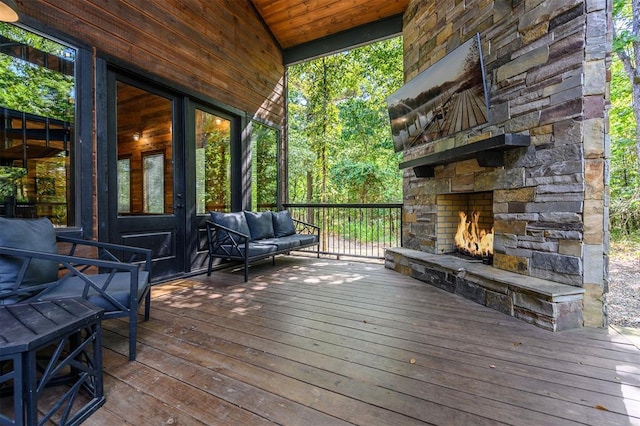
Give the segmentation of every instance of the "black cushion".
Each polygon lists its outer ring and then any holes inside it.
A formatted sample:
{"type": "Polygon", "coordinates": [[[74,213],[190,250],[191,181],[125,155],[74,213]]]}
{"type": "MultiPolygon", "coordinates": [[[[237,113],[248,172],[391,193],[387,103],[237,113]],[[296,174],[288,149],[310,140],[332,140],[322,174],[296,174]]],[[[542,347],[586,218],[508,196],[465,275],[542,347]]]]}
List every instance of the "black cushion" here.
{"type": "MultiPolygon", "coordinates": [[[[267,256],[277,251],[278,249],[276,245],[255,243],[253,242],[248,244],[247,256],[250,258],[260,256],[267,256]]],[[[245,244],[241,244],[237,247],[230,245],[222,245],[217,248],[216,255],[220,257],[239,258],[243,258],[245,253],[245,244]]]]}
{"type": "MultiPolygon", "coordinates": [[[[250,237],[250,232],[244,213],[242,212],[224,213],[211,211],[212,221],[216,224],[223,226],[246,235],[250,237]]],[[[228,232],[219,230],[216,232],[218,242],[225,243],[229,234],[228,232]]],[[[231,235],[233,240],[240,243],[241,239],[237,236],[231,235]]]]}
{"type": "Polygon", "coordinates": [[[288,236],[280,237],[276,238],[264,239],[256,242],[255,244],[272,245],[276,247],[278,251],[289,250],[299,246],[300,242],[296,235],[290,235],[288,236]]]}
{"type": "Polygon", "coordinates": [[[299,242],[299,244],[302,246],[313,244],[318,242],[318,237],[317,235],[309,234],[297,234],[291,237],[295,239],[299,242]]]}
{"type": "MultiPolygon", "coordinates": [[[[56,237],[54,228],[48,218],[32,219],[14,219],[0,218],[0,246],[19,249],[57,254],[56,237]]],[[[22,286],[35,285],[55,281],[58,275],[58,264],[54,261],[38,259],[32,259],[23,279],[22,286]]],[[[18,274],[24,259],[10,256],[0,256],[0,290],[12,288],[16,282],[18,274]]]]}
{"type": "Polygon", "coordinates": [[[260,212],[256,212],[244,211],[245,215],[251,235],[251,240],[259,240],[267,238],[274,238],[274,232],[272,220],[272,211],[260,212]]]}
{"type": "Polygon", "coordinates": [[[282,210],[284,211],[272,212],[272,218],[274,234],[276,238],[290,235],[295,234],[296,230],[292,219],[289,210],[282,210]]]}
{"type": "MultiPolygon", "coordinates": [[[[107,313],[121,310],[112,303],[101,293],[90,287],[86,296],[82,294],[87,285],[81,277],[77,276],[72,276],[63,279],[56,285],[51,287],[40,295],[38,296],[38,300],[54,300],[67,298],[80,297],[84,298],[96,306],[103,308],[107,313]]],[[[112,275],[106,274],[87,275],[97,286],[104,288],[105,283],[110,280],[105,292],[107,293],[126,307],[131,308],[129,305],[129,299],[131,287],[131,273],[127,272],[118,272],[112,275]]],[[[148,271],[138,271],[138,278],[137,299],[139,300],[142,296],[149,283],[149,275],[148,271]]]]}

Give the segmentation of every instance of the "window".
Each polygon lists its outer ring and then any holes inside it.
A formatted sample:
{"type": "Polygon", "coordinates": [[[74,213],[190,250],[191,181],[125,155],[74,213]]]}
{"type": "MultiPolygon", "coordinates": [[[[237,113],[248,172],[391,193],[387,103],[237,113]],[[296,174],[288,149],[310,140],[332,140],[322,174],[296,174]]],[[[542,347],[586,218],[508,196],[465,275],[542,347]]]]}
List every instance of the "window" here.
{"type": "Polygon", "coordinates": [[[4,216],[35,217],[46,216],[58,227],[73,226],[75,221],[74,175],[72,171],[74,160],[75,95],[76,91],[75,73],[77,50],[46,37],[7,23],[0,23],[0,136],[0,197],[3,201],[0,211],[4,216]]]}
{"type": "Polygon", "coordinates": [[[117,81],[117,158],[127,159],[127,163],[118,166],[118,213],[130,215],[173,214],[173,128],[172,124],[173,106],[171,99],[121,81],[117,81]],[[126,211],[120,208],[128,204],[126,211]]]}
{"type": "Polygon", "coordinates": [[[252,153],[252,211],[275,210],[277,205],[278,175],[278,134],[277,130],[254,121],[252,125],[251,149],[252,153]]]}
{"type": "Polygon", "coordinates": [[[118,193],[118,213],[131,213],[131,166],[129,158],[118,159],[117,171],[118,193]]]}
{"type": "Polygon", "coordinates": [[[229,120],[201,110],[196,109],[195,120],[196,136],[195,134],[196,168],[196,214],[204,214],[210,211],[230,211],[231,207],[230,174],[231,161],[230,154],[230,136],[231,124],[229,120]]]}
{"type": "Polygon", "coordinates": [[[160,214],[165,213],[164,204],[164,154],[160,153],[143,155],[143,191],[144,213],[153,214],[160,214]]]}

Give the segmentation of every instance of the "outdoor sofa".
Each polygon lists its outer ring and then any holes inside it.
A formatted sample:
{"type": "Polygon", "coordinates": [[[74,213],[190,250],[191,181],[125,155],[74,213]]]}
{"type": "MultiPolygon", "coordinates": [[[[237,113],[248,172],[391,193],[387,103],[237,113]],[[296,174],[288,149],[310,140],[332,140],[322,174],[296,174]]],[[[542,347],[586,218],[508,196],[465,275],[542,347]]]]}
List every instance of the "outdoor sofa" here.
{"type": "Polygon", "coordinates": [[[320,228],[312,224],[293,219],[288,210],[274,212],[270,211],[260,212],[245,211],[229,213],[211,212],[211,219],[206,220],[208,249],[208,266],[207,275],[210,276],[215,258],[242,262],[244,269],[244,280],[248,282],[248,267],[251,262],[272,257],[275,265],[275,256],[281,254],[287,254],[292,251],[317,246],[316,254],[319,258],[319,248],[320,228]]]}

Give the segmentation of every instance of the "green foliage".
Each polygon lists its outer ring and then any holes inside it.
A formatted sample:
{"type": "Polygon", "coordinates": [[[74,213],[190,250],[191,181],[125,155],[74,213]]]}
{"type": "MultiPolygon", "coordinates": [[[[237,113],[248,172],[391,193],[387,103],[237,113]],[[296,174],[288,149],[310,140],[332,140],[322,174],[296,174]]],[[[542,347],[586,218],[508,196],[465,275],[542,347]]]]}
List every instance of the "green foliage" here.
{"type": "Polygon", "coordinates": [[[616,52],[626,52],[631,55],[633,55],[633,43],[637,42],[639,35],[634,33],[633,22],[633,13],[631,0],[614,0],[613,5],[613,12],[615,31],[615,36],[613,40],[613,50],[616,52]]]}
{"type": "Polygon", "coordinates": [[[346,240],[363,243],[392,241],[396,241],[401,230],[388,228],[394,224],[389,218],[384,216],[384,213],[378,215],[374,210],[369,217],[362,217],[343,222],[338,218],[334,220],[328,219],[328,233],[331,234],[339,235],[346,240]],[[335,226],[334,223],[341,223],[343,226],[335,226]]]}
{"type": "MultiPolygon", "coordinates": [[[[7,108],[70,122],[74,122],[74,75],[66,75],[17,57],[3,54],[0,57],[0,105],[7,108]]],[[[66,59],[73,58],[74,54],[73,50],[35,34],[6,23],[0,23],[0,36],[39,50],[48,54],[62,57],[66,59]]]]}
{"type": "Polygon", "coordinates": [[[386,97],[403,84],[402,59],[402,38],[395,38],[290,67],[288,72],[289,102],[289,201],[294,202],[398,202],[401,198],[401,173],[398,169],[399,155],[394,152],[386,106],[386,97]]]}
{"type": "Polygon", "coordinates": [[[638,180],[636,152],[635,148],[636,134],[631,91],[631,85],[623,70],[620,60],[614,56],[612,66],[611,96],[612,100],[610,115],[611,161],[611,195],[615,199],[632,197],[638,185],[638,180]]]}
{"type": "Polygon", "coordinates": [[[254,192],[252,195],[252,209],[256,211],[271,208],[276,205],[277,201],[278,167],[277,155],[278,143],[278,135],[276,130],[260,123],[256,122],[252,122],[252,158],[254,162],[252,175],[254,192]]]}
{"type": "MultiPolygon", "coordinates": [[[[220,129],[211,125],[207,134],[207,139],[205,147],[205,175],[206,189],[205,200],[207,206],[212,205],[214,209],[225,209],[230,206],[229,179],[230,158],[229,147],[229,133],[227,129],[220,129]]],[[[213,122],[213,116],[207,116],[208,120],[213,122]]]]}
{"type": "Polygon", "coordinates": [[[640,107],[640,99],[634,99],[632,81],[628,72],[637,70],[637,58],[633,55],[640,44],[637,21],[635,25],[631,1],[625,0],[615,0],[613,6],[615,34],[612,47],[616,53],[612,58],[611,77],[611,108],[609,113],[610,121],[609,131],[611,140],[610,179],[611,196],[610,213],[611,234],[613,239],[621,239],[640,232],[640,191],[639,162],[637,156],[639,140],[638,135],[637,111],[640,107]]]}
{"type": "Polygon", "coordinates": [[[20,167],[0,166],[0,195],[4,197],[10,196],[16,196],[17,191],[17,187],[22,184],[22,180],[26,173],[26,169],[20,167]]]}

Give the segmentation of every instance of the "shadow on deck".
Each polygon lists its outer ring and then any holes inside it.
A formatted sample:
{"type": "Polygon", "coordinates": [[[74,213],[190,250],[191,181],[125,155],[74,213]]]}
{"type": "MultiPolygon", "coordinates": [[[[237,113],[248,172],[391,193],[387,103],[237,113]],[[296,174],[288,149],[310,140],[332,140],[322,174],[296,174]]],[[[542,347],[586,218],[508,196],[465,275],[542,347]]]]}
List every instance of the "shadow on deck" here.
{"type": "Polygon", "coordinates": [[[614,329],[584,329],[551,333],[384,268],[383,264],[298,257],[280,257],[272,268],[270,259],[252,266],[250,282],[243,283],[242,272],[222,272],[173,281],[153,287],[151,320],[140,324],[137,361],[127,361],[126,320],[103,321],[106,404],[84,424],[228,424],[232,425],[285,424],[324,425],[349,423],[366,425],[453,424],[473,425],[484,424],[545,425],[582,424],[605,425],[640,424],[640,350],[614,329]]]}

